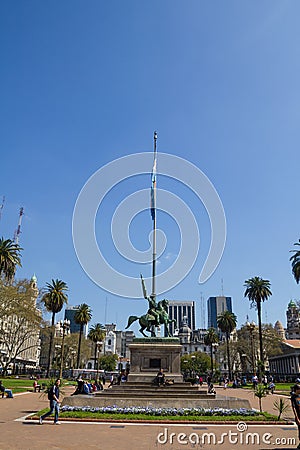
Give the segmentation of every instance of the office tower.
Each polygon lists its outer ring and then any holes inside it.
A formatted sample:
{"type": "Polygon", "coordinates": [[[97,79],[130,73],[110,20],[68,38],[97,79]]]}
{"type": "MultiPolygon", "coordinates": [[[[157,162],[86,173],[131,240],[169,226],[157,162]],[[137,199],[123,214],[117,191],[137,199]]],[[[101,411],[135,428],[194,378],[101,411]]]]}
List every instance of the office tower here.
{"type": "MultiPolygon", "coordinates": [[[[76,306],[67,306],[65,310],[65,314],[64,319],[66,319],[70,321],[70,333],[79,333],[80,331],[80,324],[77,324],[74,317],[77,310],[78,310],[79,306],[78,305],[76,306]]],[[[84,336],[87,337],[87,333],[88,329],[87,325],[84,325],[84,336]]]]}
{"type": "Polygon", "coordinates": [[[213,328],[217,329],[217,316],[227,310],[231,312],[232,312],[232,302],[231,297],[219,296],[215,297],[211,297],[207,300],[208,314],[208,328],[214,327],[213,328]]]}
{"type": "MultiPolygon", "coordinates": [[[[191,330],[195,330],[196,326],[195,321],[195,301],[169,301],[168,309],[169,319],[175,319],[177,323],[176,327],[174,323],[169,324],[168,327],[171,335],[173,336],[176,328],[177,329],[180,327],[184,317],[186,317],[188,326],[191,330]]],[[[165,336],[167,335],[165,331],[165,336]]]]}

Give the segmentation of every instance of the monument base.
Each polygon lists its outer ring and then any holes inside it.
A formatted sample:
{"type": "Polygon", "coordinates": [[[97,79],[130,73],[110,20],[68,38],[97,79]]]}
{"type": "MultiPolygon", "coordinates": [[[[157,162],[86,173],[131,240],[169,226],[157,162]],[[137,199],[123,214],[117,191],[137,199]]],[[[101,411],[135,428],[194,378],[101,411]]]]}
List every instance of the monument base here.
{"type": "Polygon", "coordinates": [[[180,369],[181,345],[178,338],[163,338],[154,337],[150,338],[135,338],[131,344],[129,344],[130,354],[130,373],[128,379],[131,382],[140,382],[151,383],[161,368],[163,370],[166,379],[174,380],[175,383],[182,382],[183,378],[180,369]]]}
{"type": "Polygon", "coordinates": [[[188,383],[183,383],[180,371],[181,346],[177,338],[147,338],[143,339],[135,338],[129,346],[131,354],[131,367],[128,381],[96,393],[91,396],[77,395],[63,399],[62,405],[100,407],[108,406],[127,407],[133,406],[167,408],[183,408],[187,407],[204,408],[242,408],[251,409],[249,400],[219,396],[208,394],[206,390],[198,386],[192,386],[188,383]],[[173,380],[174,384],[162,386],[155,386],[152,382],[161,368],[165,372],[165,380],[173,380]]]}

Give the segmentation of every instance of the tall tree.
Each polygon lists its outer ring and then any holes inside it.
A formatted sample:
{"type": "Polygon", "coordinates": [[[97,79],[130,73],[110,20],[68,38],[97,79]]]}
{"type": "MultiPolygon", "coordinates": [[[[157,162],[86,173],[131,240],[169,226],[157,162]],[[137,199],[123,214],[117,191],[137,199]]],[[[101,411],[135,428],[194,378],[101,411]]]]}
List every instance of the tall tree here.
{"type": "Polygon", "coordinates": [[[217,316],[217,324],[219,329],[224,333],[225,333],[226,343],[227,352],[228,372],[229,377],[230,381],[232,377],[231,369],[230,354],[230,350],[229,343],[230,335],[234,330],[236,327],[237,322],[237,318],[235,314],[227,310],[217,316]]]}
{"type": "Polygon", "coordinates": [[[265,280],[260,277],[256,276],[245,281],[244,287],[246,287],[244,295],[245,299],[247,297],[251,303],[251,307],[255,307],[257,310],[258,320],[259,336],[260,358],[261,362],[260,371],[263,370],[264,362],[263,346],[262,331],[261,308],[263,302],[269,298],[272,294],[270,289],[271,285],[269,280],[265,280]]]}
{"type": "Polygon", "coordinates": [[[210,350],[211,366],[211,375],[213,375],[213,344],[217,344],[219,341],[219,339],[217,331],[216,332],[215,328],[212,327],[208,329],[206,334],[204,337],[204,344],[210,346],[210,350]]]}
{"type": "Polygon", "coordinates": [[[61,311],[64,305],[64,304],[68,302],[68,298],[66,293],[68,290],[68,286],[64,281],[56,279],[56,280],[52,279],[51,283],[47,283],[44,295],[43,294],[42,300],[47,310],[52,313],[51,326],[51,330],[49,347],[49,351],[47,369],[47,377],[49,377],[50,370],[51,366],[51,361],[53,350],[54,330],[55,318],[55,314],[61,311]]]}
{"type": "MultiPolygon", "coordinates": [[[[247,362],[247,367],[251,367],[252,374],[256,372],[256,356],[259,343],[258,332],[258,327],[253,321],[251,324],[249,323],[244,324],[237,332],[237,347],[239,355],[239,359],[242,361],[244,357],[247,362]]],[[[270,324],[262,324],[262,330],[264,349],[264,355],[268,358],[272,356],[278,355],[282,353],[280,343],[282,339],[278,334],[275,328],[270,324]]],[[[247,368],[244,368],[245,373],[247,368]]]]}
{"type": "Polygon", "coordinates": [[[106,329],[105,328],[102,324],[98,323],[97,323],[91,327],[89,332],[88,337],[94,344],[94,368],[96,371],[97,365],[97,357],[98,343],[103,341],[105,337],[106,333],[106,329]]]}
{"type": "Polygon", "coordinates": [[[184,372],[189,372],[190,376],[191,377],[195,377],[196,374],[202,374],[206,373],[209,369],[210,363],[210,359],[208,355],[204,352],[194,352],[192,353],[187,355],[183,355],[181,358],[181,370],[184,372]]]}
{"type": "MultiPolygon", "coordinates": [[[[290,259],[292,266],[292,272],[297,284],[299,284],[300,278],[300,249],[295,249],[290,251],[294,253],[294,255],[292,255],[290,259]]],[[[300,238],[298,243],[297,241],[294,245],[296,246],[300,246],[300,238]]]]}
{"type": "Polygon", "coordinates": [[[103,355],[99,360],[99,367],[106,372],[115,371],[118,359],[118,355],[116,354],[110,354],[108,355],[103,355]]]}
{"type": "Polygon", "coordinates": [[[81,343],[84,325],[87,325],[89,321],[90,321],[92,317],[91,308],[85,303],[84,303],[80,305],[75,313],[74,318],[75,322],[80,325],[79,340],[78,344],[77,363],[77,368],[80,368],[80,361],[81,343]]]}
{"type": "Polygon", "coordinates": [[[16,360],[20,360],[33,359],[39,342],[39,334],[42,322],[42,317],[40,311],[36,305],[36,294],[32,288],[32,284],[30,280],[22,280],[14,281],[9,284],[4,283],[0,278],[0,339],[2,352],[0,352],[0,363],[5,373],[10,365],[15,365],[16,360]]]}
{"type": "Polygon", "coordinates": [[[0,239],[0,277],[3,277],[5,281],[9,283],[13,281],[15,274],[17,266],[21,266],[21,261],[20,254],[21,250],[23,250],[20,246],[10,239],[5,240],[2,236],[0,239]]]}
{"type": "Polygon", "coordinates": [[[258,329],[257,325],[253,322],[246,322],[237,332],[237,347],[239,355],[239,358],[242,363],[242,371],[246,373],[247,371],[252,372],[252,375],[256,373],[256,360],[258,340],[258,329]]]}

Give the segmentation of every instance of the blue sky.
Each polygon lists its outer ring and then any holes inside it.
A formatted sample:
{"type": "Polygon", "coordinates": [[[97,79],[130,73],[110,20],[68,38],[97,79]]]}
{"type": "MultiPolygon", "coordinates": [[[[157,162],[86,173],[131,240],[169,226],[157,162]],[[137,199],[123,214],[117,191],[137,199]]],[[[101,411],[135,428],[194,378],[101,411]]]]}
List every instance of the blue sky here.
{"type": "MultiPolygon", "coordinates": [[[[117,297],[95,285],[82,269],[77,259],[72,240],[72,216],[77,196],[88,179],[102,166],[126,155],[152,151],[154,130],[158,130],[158,151],[184,158],[202,170],[214,185],[223,203],[227,222],[227,241],[222,259],[216,271],[206,283],[199,285],[198,278],[209,248],[211,236],[208,217],[202,204],[180,183],[158,176],[158,185],[180,196],[194,213],[201,235],[201,248],[194,267],[182,282],[163,296],[173,300],[196,300],[198,327],[208,322],[201,315],[201,295],[204,299],[222,292],[232,298],[239,325],[245,322],[247,313],[254,320],[257,314],[243,297],[245,279],[258,275],[271,281],[273,296],[263,307],[263,320],[274,323],[278,319],[286,324],[285,311],[290,298],[299,299],[299,289],[290,272],[289,251],[299,238],[299,210],[297,199],[300,103],[299,2],[295,1],[162,1],[80,1],[29,1],[1,2],[0,9],[1,68],[0,72],[1,92],[0,112],[1,184],[0,194],[6,197],[0,227],[0,235],[12,237],[17,224],[20,205],[25,208],[20,243],[24,249],[19,277],[29,277],[36,272],[40,288],[53,278],[63,279],[69,285],[69,304],[87,302],[93,309],[93,322],[117,322],[118,328],[125,328],[128,315],[144,313],[146,300],[117,297]]],[[[110,264],[132,276],[151,275],[151,265],[132,264],[114,251],[110,236],[111,218],[115,208],[128,195],[138,190],[150,188],[150,175],[140,175],[114,187],[97,214],[96,231],[98,242],[110,264]]],[[[179,232],[173,220],[162,212],[158,212],[158,224],[166,233],[168,244],[158,266],[159,271],[167,270],[169,260],[174,260],[179,249],[179,232]]],[[[134,245],[141,249],[147,248],[152,224],[149,211],[143,211],[132,223],[130,234],[134,245]]]]}

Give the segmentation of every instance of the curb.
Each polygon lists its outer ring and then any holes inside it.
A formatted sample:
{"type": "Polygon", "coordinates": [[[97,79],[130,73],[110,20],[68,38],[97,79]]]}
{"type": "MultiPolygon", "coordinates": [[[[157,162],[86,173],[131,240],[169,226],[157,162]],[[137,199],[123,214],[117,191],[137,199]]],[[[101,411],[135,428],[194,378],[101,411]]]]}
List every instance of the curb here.
{"type": "MultiPolygon", "coordinates": [[[[242,421],[240,420],[230,421],[226,420],[222,421],[204,421],[176,420],[172,421],[168,420],[150,420],[140,419],[142,420],[134,419],[131,420],[127,419],[116,419],[82,418],[68,417],[70,418],[63,417],[59,417],[59,422],[72,422],[95,423],[130,423],[153,424],[151,423],[160,424],[184,424],[219,425],[236,425],[242,421]]],[[[277,426],[291,425],[295,425],[295,422],[289,420],[287,421],[246,421],[246,420],[242,422],[248,425],[260,425],[264,426],[268,425],[277,426]]],[[[39,416],[27,416],[24,420],[39,420],[39,416]]],[[[52,422],[54,418],[46,418],[43,422],[52,422]]]]}

